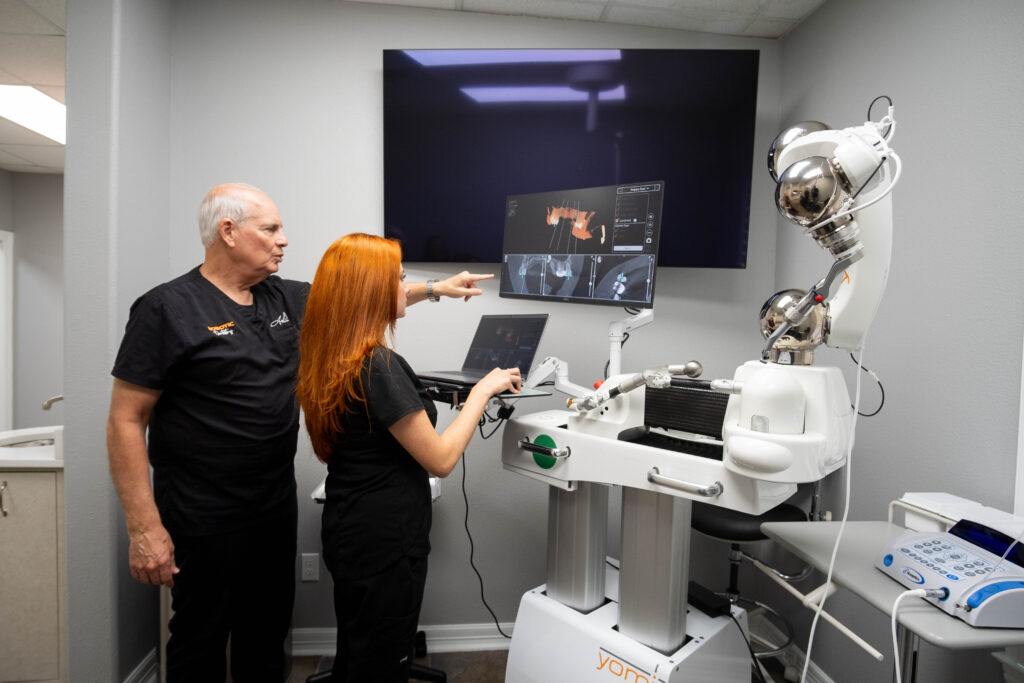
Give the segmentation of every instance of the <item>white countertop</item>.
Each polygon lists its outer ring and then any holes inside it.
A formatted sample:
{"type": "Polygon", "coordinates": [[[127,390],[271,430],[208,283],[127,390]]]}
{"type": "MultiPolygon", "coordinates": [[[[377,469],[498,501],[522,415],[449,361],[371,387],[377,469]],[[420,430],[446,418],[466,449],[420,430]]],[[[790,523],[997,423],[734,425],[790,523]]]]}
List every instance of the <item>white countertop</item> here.
{"type": "Polygon", "coordinates": [[[7,470],[15,469],[24,470],[46,470],[63,469],[64,464],[63,453],[63,426],[49,426],[0,432],[0,469],[7,470]]]}

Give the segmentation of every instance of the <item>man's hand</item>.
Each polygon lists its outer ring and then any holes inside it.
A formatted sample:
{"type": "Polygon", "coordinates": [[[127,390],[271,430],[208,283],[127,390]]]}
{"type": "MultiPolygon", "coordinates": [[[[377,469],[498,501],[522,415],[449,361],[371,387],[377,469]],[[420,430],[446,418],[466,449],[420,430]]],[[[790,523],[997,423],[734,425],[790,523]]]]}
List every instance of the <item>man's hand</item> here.
{"type": "Polygon", "coordinates": [[[481,295],[483,291],[476,286],[477,281],[495,278],[494,274],[475,274],[464,271],[434,284],[434,290],[438,295],[447,296],[453,298],[463,297],[468,302],[471,297],[481,295]]]}
{"type": "Polygon", "coordinates": [[[174,583],[173,576],[180,571],[174,562],[174,545],[167,530],[162,525],[155,528],[130,532],[129,563],[131,576],[142,583],[172,587],[174,583]]]}

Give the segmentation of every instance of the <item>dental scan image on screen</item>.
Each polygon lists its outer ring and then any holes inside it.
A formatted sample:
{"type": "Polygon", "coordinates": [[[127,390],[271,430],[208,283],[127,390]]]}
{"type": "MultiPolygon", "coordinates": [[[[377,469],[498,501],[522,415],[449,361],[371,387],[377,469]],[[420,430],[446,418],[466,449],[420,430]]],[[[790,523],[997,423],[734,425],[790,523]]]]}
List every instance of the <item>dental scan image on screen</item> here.
{"type": "Polygon", "coordinates": [[[556,300],[570,302],[651,308],[653,300],[664,184],[661,180],[648,182],[508,196],[506,200],[502,265],[499,292],[501,297],[556,300]]]}

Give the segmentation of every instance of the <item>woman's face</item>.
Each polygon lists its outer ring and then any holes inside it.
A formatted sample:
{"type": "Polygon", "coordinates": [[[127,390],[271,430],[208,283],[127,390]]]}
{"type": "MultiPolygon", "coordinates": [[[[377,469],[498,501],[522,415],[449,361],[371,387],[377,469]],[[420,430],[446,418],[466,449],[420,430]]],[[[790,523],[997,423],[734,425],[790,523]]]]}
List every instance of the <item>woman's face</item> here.
{"type": "Polygon", "coordinates": [[[406,273],[404,267],[400,266],[400,274],[398,283],[396,319],[404,318],[407,302],[408,288],[405,283],[406,273]]]}

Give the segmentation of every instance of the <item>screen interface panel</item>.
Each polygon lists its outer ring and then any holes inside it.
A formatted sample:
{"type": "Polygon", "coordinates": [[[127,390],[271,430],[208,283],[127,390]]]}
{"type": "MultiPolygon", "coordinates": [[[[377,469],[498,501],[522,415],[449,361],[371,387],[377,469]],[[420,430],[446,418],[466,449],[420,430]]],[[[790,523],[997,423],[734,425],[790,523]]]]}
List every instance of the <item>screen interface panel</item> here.
{"type": "Polygon", "coordinates": [[[647,308],[653,307],[653,301],[664,182],[648,182],[508,196],[506,200],[500,296],[647,308]]]}

